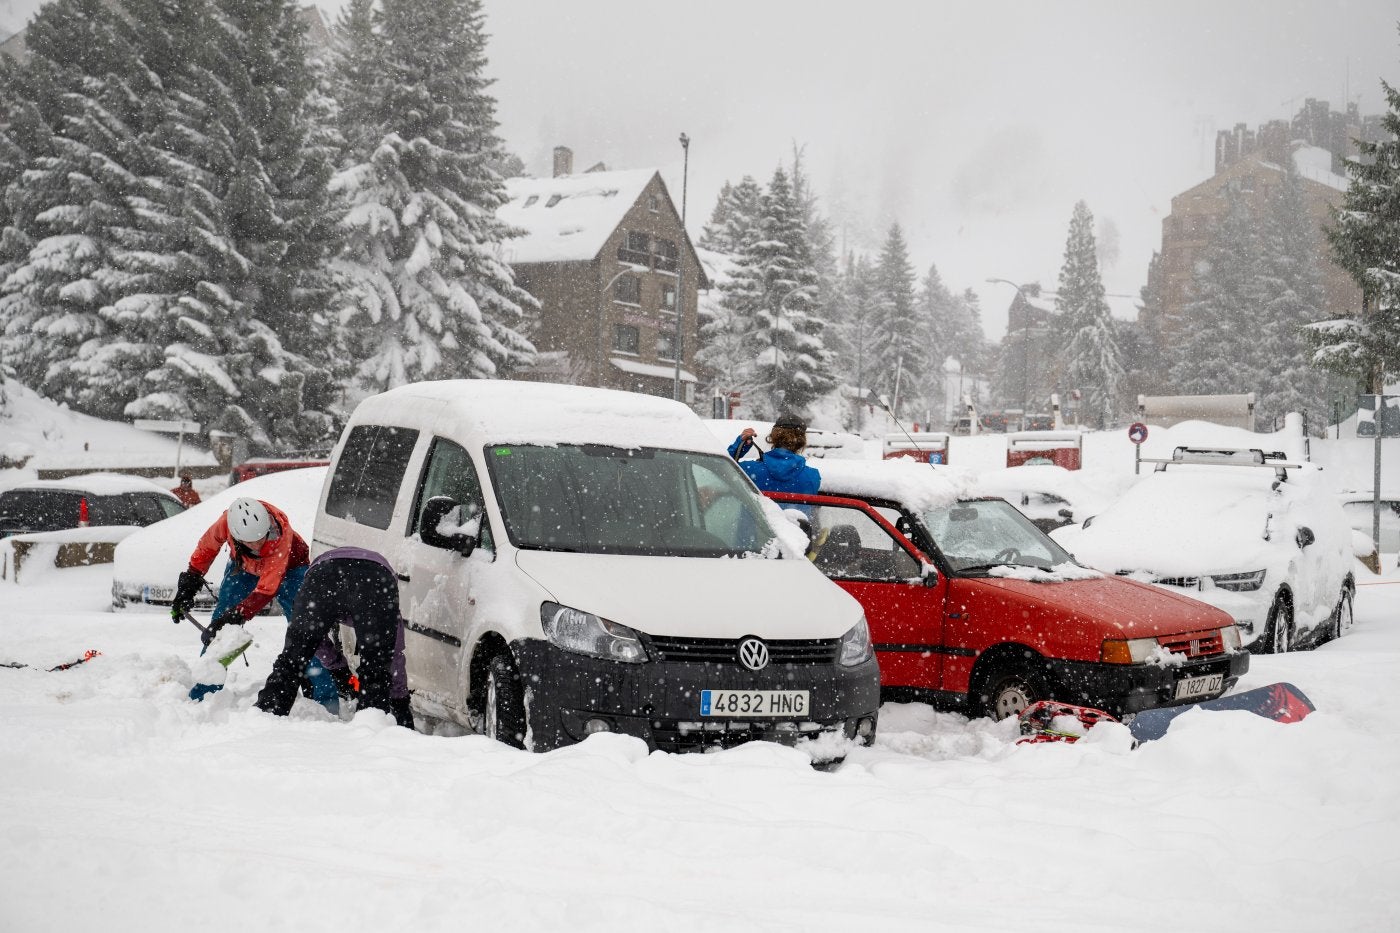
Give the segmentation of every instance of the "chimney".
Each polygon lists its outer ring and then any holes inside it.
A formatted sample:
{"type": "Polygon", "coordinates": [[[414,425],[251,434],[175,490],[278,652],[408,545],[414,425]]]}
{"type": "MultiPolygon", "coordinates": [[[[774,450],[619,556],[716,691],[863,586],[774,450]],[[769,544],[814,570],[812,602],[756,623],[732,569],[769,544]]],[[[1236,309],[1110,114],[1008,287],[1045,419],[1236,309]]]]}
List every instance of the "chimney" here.
{"type": "Polygon", "coordinates": [[[572,150],[564,146],[556,146],[553,151],[553,176],[558,177],[572,174],[572,161],[573,155],[572,150]]]}

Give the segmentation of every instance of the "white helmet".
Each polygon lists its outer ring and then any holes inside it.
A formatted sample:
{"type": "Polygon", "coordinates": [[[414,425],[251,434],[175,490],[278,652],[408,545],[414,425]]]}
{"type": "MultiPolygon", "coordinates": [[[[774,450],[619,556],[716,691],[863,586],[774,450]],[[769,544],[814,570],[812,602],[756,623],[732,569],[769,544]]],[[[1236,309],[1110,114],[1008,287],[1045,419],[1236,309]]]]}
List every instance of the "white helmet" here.
{"type": "Polygon", "coordinates": [[[231,536],[241,542],[249,543],[262,540],[268,534],[271,524],[271,518],[267,509],[258,499],[243,497],[234,501],[227,511],[227,522],[231,536]]]}

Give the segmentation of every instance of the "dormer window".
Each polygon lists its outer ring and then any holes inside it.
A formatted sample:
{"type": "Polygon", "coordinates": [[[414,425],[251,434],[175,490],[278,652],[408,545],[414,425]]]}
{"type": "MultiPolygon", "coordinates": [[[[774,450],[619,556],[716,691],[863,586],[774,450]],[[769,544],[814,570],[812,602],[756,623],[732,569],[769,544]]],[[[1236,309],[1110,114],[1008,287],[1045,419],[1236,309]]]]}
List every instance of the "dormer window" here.
{"type": "Polygon", "coordinates": [[[539,199],[539,195],[530,195],[524,203],[523,207],[529,207],[536,203],[539,199]]]}
{"type": "Polygon", "coordinates": [[[562,200],[563,196],[559,194],[552,194],[546,203],[546,208],[551,208],[562,200]]]}

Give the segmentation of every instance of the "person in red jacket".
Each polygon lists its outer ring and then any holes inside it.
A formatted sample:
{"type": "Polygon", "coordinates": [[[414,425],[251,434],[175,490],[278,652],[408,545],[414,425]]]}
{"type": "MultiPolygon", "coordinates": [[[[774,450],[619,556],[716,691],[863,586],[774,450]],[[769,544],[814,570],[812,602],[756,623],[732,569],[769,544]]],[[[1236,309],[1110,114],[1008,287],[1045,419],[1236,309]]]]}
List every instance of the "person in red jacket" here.
{"type": "Polygon", "coordinates": [[[186,471],[181,473],[179,485],[171,490],[186,509],[190,508],[201,503],[201,498],[198,492],[193,486],[191,472],[186,471]]]}
{"type": "Polygon", "coordinates": [[[181,573],[172,605],[172,616],[177,621],[189,610],[200,587],[205,584],[204,576],[221,549],[227,545],[230,558],[220,586],[212,619],[202,638],[206,647],[219,629],[228,624],[243,624],[258,614],[275,598],[290,622],[293,615],[294,603],[309,564],[309,550],[306,543],[294,529],[285,513],[269,503],[243,496],[234,501],[227,511],[205,531],[193,551],[187,570],[181,573]]]}

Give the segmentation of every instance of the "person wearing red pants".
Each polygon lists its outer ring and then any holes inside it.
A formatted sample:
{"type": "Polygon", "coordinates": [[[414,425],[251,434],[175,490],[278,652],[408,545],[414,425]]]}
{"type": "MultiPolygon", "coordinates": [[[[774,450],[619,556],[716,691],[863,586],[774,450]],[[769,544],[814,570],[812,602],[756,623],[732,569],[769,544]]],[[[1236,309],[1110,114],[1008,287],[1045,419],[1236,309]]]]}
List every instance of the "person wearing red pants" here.
{"type": "MultiPolygon", "coordinates": [[[[255,704],[259,710],[285,716],[291,709],[304,672],[314,656],[325,653],[328,639],[342,623],[353,626],[360,663],[357,671],[359,708],[379,709],[393,716],[398,724],[413,729],[403,652],[403,620],[400,612],[397,583],[393,570],[382,554],[362,548],[344,547],[328,551],[312,562],[297,596],[284,645],[255,704]]],[[[339,665],[336,659],[320,658],[333,672],[339,665]]]]}

